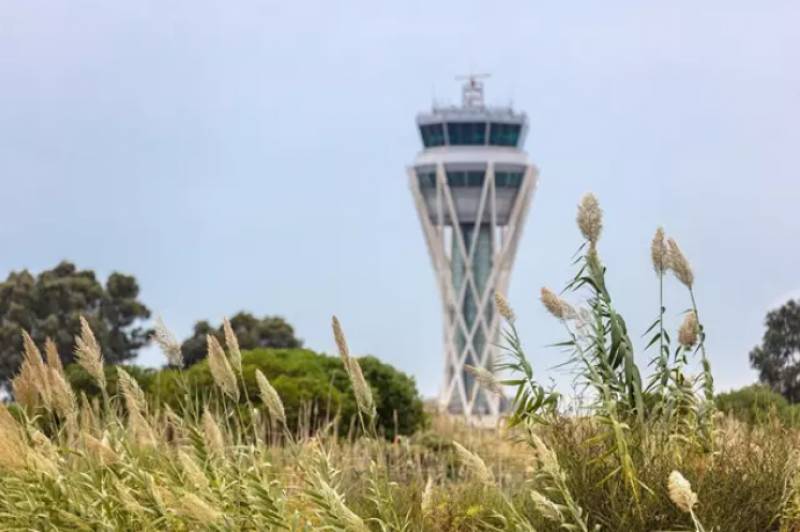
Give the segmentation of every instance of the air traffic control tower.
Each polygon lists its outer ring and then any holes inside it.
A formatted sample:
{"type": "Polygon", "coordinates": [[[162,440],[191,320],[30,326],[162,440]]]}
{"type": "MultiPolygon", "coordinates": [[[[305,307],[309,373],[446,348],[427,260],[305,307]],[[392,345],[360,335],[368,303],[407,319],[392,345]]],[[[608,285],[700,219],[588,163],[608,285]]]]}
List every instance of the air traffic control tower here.
{"type": "Polygon", "coordinates": [[[494,301],[495,292],[506,293],[517,248],[526,216],[537,182],[538,172],[523,150],[528,125],[526,114],[516,112],[510,107],[488,107],[484,102],[482,75],[465,77],[461,106],[435,107],[429,112],[420,113],[416,120],[424,147],[408,170],[410,185],[441,293],[444,318],[444,379],[439,398],[440,410],[473,418],[494,419],[503,411],[507,401],[480,388],[471,373],[465,371],[465,365],[491,369],[500,356],[498,345],[500,324],[494,301]]]}

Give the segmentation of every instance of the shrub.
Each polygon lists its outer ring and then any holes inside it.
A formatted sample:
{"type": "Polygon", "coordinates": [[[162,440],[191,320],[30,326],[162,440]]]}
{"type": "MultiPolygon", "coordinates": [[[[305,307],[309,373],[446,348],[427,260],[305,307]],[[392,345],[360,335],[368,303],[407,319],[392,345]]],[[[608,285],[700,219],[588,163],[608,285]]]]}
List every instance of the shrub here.
{"type": "Polygon", "coordinates": [[[790,404],[785,397],[764,385],[756,384],[717,395],[716,400],[717,407],[722,411],[731,415],[744,422],[756,425],[762,424],[774,417],[781,421],[787,427],[800,427],[800,412],[797,405],[790,404]]]}

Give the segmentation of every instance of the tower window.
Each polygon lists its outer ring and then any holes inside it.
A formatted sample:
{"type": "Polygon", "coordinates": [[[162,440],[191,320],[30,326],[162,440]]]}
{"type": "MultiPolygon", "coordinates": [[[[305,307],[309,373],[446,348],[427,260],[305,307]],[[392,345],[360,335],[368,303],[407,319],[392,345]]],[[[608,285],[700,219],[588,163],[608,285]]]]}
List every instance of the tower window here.
{"type": "Polygon", "coordinates": [[[517,124],[495,123],[494,122],[490,124],[490,144],[498,146],[517,146],[521,129],[521,125],[517,124]]]}
{"type": "Polygon", "coordinates": [[[444,129],[443,124],[440,123],[436,124],[420,125],[420,130],[424,146],[426,147],[433,147],[445,145],[444,138],[444,129]]]}
{"type": "Polygon", "coordinates": [[[517,188],[521,185],[523,173],[519,172],[507,172],[499,171],[495,173],[495,185],[499,188],[517,188]]]}
{"type": "Polygon", "coordinates": [[[484,183],[485,171],[476,170],[474,171],[447,171],[447,177],[448,185],[451,187],[481,187],[484,183]]]}
{"type": "Polygon", "coordinates": [[[486,123],[482,122],[452,122],[447,124],[448,139],[450,145],[484,145],[486,142],[486,123]]]}

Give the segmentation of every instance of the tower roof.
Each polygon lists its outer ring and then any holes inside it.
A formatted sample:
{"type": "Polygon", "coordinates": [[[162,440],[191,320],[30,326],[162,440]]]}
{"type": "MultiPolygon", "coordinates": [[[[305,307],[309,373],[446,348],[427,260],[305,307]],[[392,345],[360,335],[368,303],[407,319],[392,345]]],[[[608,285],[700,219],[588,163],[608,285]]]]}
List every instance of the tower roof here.
{"type": "Polygon", "coordinates": [[[417,114],[416,120],[425,149],[446,146],[474,146],[485,145],[521,149],[527,132],[527,117],[525,113],[518,113],[510,106],[486,106],[484,99],[484,89],[482,80],[489,76],[485,74],[458,77],[463,80],[461,105],[442,106],[434,104],[431,111],[417,114]]]}

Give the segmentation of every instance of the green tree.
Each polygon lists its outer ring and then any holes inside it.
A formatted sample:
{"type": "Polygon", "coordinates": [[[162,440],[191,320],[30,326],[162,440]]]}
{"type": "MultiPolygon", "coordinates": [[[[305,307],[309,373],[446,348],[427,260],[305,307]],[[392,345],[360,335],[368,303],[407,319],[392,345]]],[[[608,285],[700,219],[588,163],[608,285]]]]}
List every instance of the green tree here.
{"type": "Polygon", "coordinates": [[[138,300],[139,288],[134,277],[113,272],[102,286],[92,270],[78,270],[74,264],[64,261],[51,270],[44,271],[36,276],[25,270],[10,273],[5,281],[0,284],[0,385],[5,386],[18,370],[21,360],[22,341],[20,331],[25,328],[40,346],[48,336],[54,341],[64,364],[72,363],[74,338],[80,331],[79,317],[83,315],[89,322],[101,346],[104,358],[109,363],[123,362],[136,356],[138,349],[147,343],[150,332],[141,325],[150,315],[148,308],[138,300]]]}
{"type": "MultiPolygon", "coordinates": [[[[230,318],[231,325],[238,338],[241,349],[272,348],[294,349],[302,346],[302,341],[295,337],[293,327],[282,318],[275,316],[266,316],[260,319],[249,313],[241,311],[230,318]]],[[[196,322],[194,328],[193,335],[182,343],[182,351],[186,366],[192,365],[205,358],[207,348],[206,335],[211,334],[215,336],[224,344],[224,337],[221,325],[214,327],[206,320],[196,322]]]]}
{"type": "Polygon", "coordinates": [[[753,349],[749,354],[752,367],[759,371],[759,380],[784,396],[789,401],[793,403],[800,402],[800,301],[791,300],[781,307],[768,313],[766,319],[766,330],[761,345],[753,349]]]}

